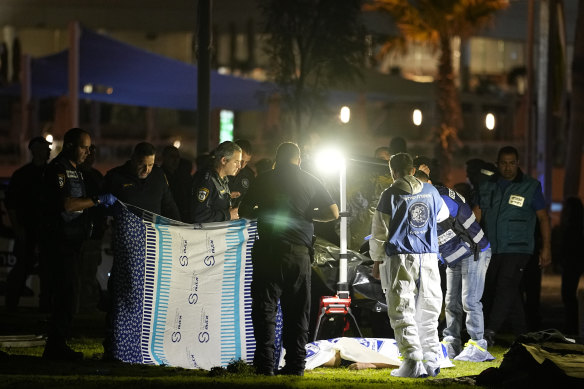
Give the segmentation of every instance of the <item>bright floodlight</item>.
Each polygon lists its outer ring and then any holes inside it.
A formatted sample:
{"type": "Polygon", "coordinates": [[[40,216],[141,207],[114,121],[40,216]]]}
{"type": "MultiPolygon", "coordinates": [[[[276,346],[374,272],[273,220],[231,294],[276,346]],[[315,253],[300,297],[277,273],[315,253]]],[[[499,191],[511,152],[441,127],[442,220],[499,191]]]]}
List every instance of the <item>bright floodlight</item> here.
{"type": "Polygon", "coordinates": [[[316,166],[322,171],[326,173],[331,173],[338,172],[341,167],[344,163],[344,157],[339,149],[330,148],[320,151],[316,156],[316,166]]]}
{"type": "Polygon", "coordinates": [[[91,94],[93,91],[93,85],[91,84],[85,84],[83,87],[83,92],[87,94],[91,94]]]}
{"type": "Polygon", "coordinates": [[[345,124],[349,122],[350,120],[350,114],[351,116],[350,108],[347,106],[343,106],[340,111],[340,113],[339,118],[341,122],[345,124]]]}
{"type": "Polygon", "coordinates": [[[53,140],[53,136],[51,134],[47,134],[45,137],[45,139],[46,141],[52,143],[49,146],[49,147],[52,151],[53,147],[53,143],[52,145],[53,140]]]}
{"type": "Polygon", "coordinates": [[[414,125],[416,126],[420,126],[422,122],[422,113],[420,109],[414,109],[412,116],[412,120],[414,125]]]}
{"type": "Polygon", "coordinates": [[[177,148],[178,149],[179,149],[181,145],[181,141],[178,139],[173,142],[173,146],[177,148]]]}
{"type": "Polygon", "coordinates": [[[488,113],[485,117],[485,124],[487,129],[491,131],[492,130],[495,128],[495,118],[494,114],[490,113],[488,113]]]}

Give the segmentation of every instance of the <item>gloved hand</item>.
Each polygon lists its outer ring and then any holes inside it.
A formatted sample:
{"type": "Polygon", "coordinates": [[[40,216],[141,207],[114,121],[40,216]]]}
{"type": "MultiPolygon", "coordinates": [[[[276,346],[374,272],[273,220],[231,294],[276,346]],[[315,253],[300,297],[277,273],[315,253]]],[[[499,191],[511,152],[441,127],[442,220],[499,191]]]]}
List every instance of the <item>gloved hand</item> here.
{"type": "Polygon", "coordinates": [[[109,207],[118,201],[118,200],[113,194],[109,193],[105,194],[103,194],[98,196],[99,204],[102,205],[107,208],[109,207]]]}

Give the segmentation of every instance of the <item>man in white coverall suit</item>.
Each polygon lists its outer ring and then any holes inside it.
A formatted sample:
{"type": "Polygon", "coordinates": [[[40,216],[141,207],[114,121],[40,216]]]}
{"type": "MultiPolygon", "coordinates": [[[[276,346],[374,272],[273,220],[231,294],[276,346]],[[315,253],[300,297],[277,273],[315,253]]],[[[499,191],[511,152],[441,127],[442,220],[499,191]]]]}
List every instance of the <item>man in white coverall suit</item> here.
{"type": "Polygon", "coordinates": [[[446,219],[449,214],[448,209],[437,190],[431,184],[423,183],[413,176],[415,171],[411,155],[399,152],[390,159],[390,169],[395,182],[382,193],[372,221],[372,238],[370,242],[370,253],[374,263],[373,276],[381,280],[382,287],[386,294],[389,318],[403,360],[400,368],[392,371],[392,376],[407,377],[419,377],[436,376],[440,370],[439,354],[442,352],[437,329],[442,300],[442,296],[438,266],[438,244],[436,223],[446,219]]]}

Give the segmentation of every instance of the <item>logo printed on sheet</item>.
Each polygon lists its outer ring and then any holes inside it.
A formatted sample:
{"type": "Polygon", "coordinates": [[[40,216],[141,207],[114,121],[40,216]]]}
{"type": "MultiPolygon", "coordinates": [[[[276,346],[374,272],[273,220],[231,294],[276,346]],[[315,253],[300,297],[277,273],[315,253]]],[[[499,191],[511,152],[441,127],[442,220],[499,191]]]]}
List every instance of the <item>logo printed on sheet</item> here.
{"type": "Polygon", "coordinates": [[[182,337],[181,332],[182,320],[182,316],[179,309],[177,308],[175,312],[175,316],[173,326],[174,331],[172,332],[171,336],[171,340],[173,343],[177,343],[181,341],[182,337]]]}
{"type": "Polygon", "coordinates": [[[200,343],[206,343],[210,340],[210,336],[208,331],[209,329],[209,317],[206,312],[204,308],[201,309],[201,314],[200,319],[201,317],[200,326],[200,331],[198,335],[198,339],[200,343]]]}
{"type": "Polygon", "coordinates": [[[180,243],[179,252],[180,252],[179,259],[179,264],[184,267],[189,265],[188,264],[189,260],[188,259],[187,251],[188,241],[181,236],[183,235],[179,235],[180,239],[180,243]]]}
{"type": "Polygon", "coordinates": [[[511,195],[509,199],[509,204],[512,205],[519,207],[523,207],[525,199],[523,196],[515,195],[511,195]]]}
{"type": "Polygon", "coordinates": [[[368,339],[362,338],[357,338],[358,343],[362,345],[367,348],[369,348],[371,344],[371,343],[368,339]]]}
{"type": "Polygon", "coordinates": [[[190,361],[191,363],[191,367],[194,368],[198,368],[199,366],[196,360],[195,353],[191,351],[189,347],[187,347],[186,350],[186,356],[187,354],[186,360],[190,361]]]}
{"type": "Polygon", "coordinates": [[[192,305],[196,304],[198,301],[198,295],[199,279],[197,274],[193,273],[190,292],[188,298],[188,303],[192,305]]]}
{"type": "Polygon", "coordinates": [[[215,244],[212,238],[207,234],[206,237],[206,244],[207,254],[204,259],[204,264],[209,267],[214,265],[215,263],[215,244]]]}
{"type": "Polygon", "coordinates": [[[307,359],[311,357],[320,351],[320,347],[315,343],[310,343],[306,344],[306,357],[307,359]]]}
{"type": "Polygon", "coordinates": [[[408,217],[410,225],[415,228],[419,228],[423,227],[428,223],[429,217],[429,208],[426,203],[420,202],[416,202],[409,207],[408,213],[409,213],[408,217]]]}
{"type": "Polygon", "coordinates": [[[206,239],[206,243],[207,253],[210,254],[215,254],[215,245],[213,240],[207,233],[206,239]]]}

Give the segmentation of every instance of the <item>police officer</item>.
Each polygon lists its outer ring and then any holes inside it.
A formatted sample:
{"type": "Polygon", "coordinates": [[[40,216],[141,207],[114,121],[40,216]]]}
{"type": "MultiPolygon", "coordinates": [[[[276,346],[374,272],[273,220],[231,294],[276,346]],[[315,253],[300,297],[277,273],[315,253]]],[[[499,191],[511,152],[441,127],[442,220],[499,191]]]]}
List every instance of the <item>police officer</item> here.
{"type": "Polygon", "coordinates": [[[251,159],[253,154],[251,143],[247,140],[243,139],[239,139],[234,142],[241,147],[242,153],[241,166],[236,176],[229,178],[229,186],[231,193],[232,205],[237,206],[249,188],[249,187],[255,178],[255,171],[248,165],[251,159]]]}
{"type": "Polygon", "coordinates": [[[123,202],[148,211],[176,220],[181,220],[179,211],[171,193],[163,169],[155,165],[155,147],[147,142],[140,142],[135,147],[130,160],[124,164],[108,171],[105,178],[105,188],[123,202]]]}
{"type": "Polygon", "coordinates": [[[181,216],[181,220],[190,224],[190,209],[191,195],[192,177],[191,173],[193,165],[191,161],[181,157],[178,148],[170,145],[165,147],[162,152],[162,162],[160,166],[163,170],[169,184],[169,188],[172,194],[181,216]]]}
{"type": "Polygon", "coordinates": [[[219,145],[213,153],[207,167],[197,172],[194,176],[193,181],[191,206],[192,220],[195,223],[202,223],[232,220],[239,219],[238,208],[231,206],[231,193],[228,184],[228,176],[234,176],[240,167],[242,155],[241,148],[236,143],[229,141],[225,141],[219,145]]]}
{"type": "Polygon", "coordinates": [[[82,353],[74,351],[65,343],[70,334],[76,291],[77,271],[80,249],[84,240],[88,238],[91,228],[86,210],[97,205],[110,206],[117,200],[112,194],[104,194],[92,197],[87,196],[82,172],[78,168],[90,152],[91,140],[89,133],[79,128],[73,128],[65,133],[62,152],[47,165],[44,182],[44,232],[48,237],[48,255],[49,271],[52,283],[52,294],[51,315],[48,332],[48,337],[42,358],[58,360],[76,360],[82,358],[82,353]]]}
{"type": "Polygon", "coordinates": [[[274,375],[274,363],[275,319],[278,301],[280,301],[284,319],[283,344],[286,351],[286,365],[278,374],[303,375],[306,355],[305,346],[307,342],[309,325],[312,240],[314,229],[313,221],[330,221],[338,218],[339,214],[338,208],[322,183],[313,176],[300,169],[300,150],[295,143],[282,143],[277,150],[274,169],[258,176],[243,199],[240,208],[242,217],[250,218],[257,215],[259,240],[255,242],[252,253],[253,269],[253,279],[251,287],[252,303],[252,319],[256,344],[254,363],[257,374],[274,375]]]}
{"type": "Polygon", "coordinates": [[[7,190],[5,202],[8,213],[16,238],[15,247],[16,263],[8,275],[6,282],[6,308],[10,311],[16,310],[20,298],[24,291],[27,277],[32,273],[38,258],[41,289],[39,305],[42,311],[49,308],[49,299],[48,284],[43,269],[47,268],[42,257],[44,250],[41,250],[41,238],[38,219],[42,209],[41,202],[41,196],[42,182],[50,154],[50,142],[39,136],[30,140],[28,147],[32,156],[32,161],[15,171],[12,176],[7,190]]]}

